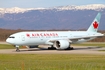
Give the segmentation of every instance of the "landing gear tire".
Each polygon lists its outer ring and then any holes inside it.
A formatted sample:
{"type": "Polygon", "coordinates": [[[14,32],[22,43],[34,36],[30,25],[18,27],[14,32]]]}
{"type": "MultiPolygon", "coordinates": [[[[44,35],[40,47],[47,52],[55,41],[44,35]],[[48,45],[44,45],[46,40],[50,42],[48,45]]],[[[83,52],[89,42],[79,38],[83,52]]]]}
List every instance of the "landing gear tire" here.
{"type": "Polygon", "coordinates": [[[48,47],[48,50],[56,50],[56,49],[52,44],[51,47],[48,47]]]}
{"type": "Polygon", "coordinates": [[[20,52],[20,51],[18,47],[16,47],[16,52],[20,52]]]}
{"type": "Polygon", "coordinates": [[[56,50],[56,48],[52,46],[47,48],[49,49],[47,50],[56,50]]]}
{"type": "Polygon", "coordinates": [[[67,50],[73,50],[75,48],[71,47],[66,48],[68,49],[64,49],[67,50]]]}

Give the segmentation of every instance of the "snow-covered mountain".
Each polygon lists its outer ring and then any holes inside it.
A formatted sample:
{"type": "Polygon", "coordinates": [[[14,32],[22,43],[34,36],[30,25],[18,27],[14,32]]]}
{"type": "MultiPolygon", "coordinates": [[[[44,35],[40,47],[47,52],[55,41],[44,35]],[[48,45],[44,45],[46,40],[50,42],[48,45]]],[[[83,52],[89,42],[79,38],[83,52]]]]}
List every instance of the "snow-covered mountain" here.
{"type": "Polygon", "coordinates": [[[32,10],[42,10],[46,8],[22,8],[14,7],[12,8],[0,8],[0,13],[4,14],[7,13],[22,13],[32,10]]]}
{"type": "Polygon", "coordinates": [[[101,4],[92,4],[90,5],[85,5],[77,6],[73,5],[71,6],[72,5],[65,6],[55,7],[56,9],[65,10],[97,10],[97,11],[101,9],[104,9],[105,7],[105,5],[101,4]]]}
{"type": "Polygon", "coordinates": [[[105,9],[105,5],[103,4],[93,4],[91,5],[85,5],[77,6],[73,5],[63,6],[48,8],[20,8],[16,7],[10,8],[0,8],[0,13],[4,14],[7,13],[22,13],[32,10],[47,10],[51,9],[49,10],[57,9],[58,11],[67,10],[94,10],[98,11],[102,9],[105,9]]]}
{"type": "Polygon", "coordinates": [[[17,29],[24,29],[29,30],[27,29],[34,30],[41,30],[58,29],[72,29],[76,30],[81,29],[87,29],[91,23],[93,19],[94,19],[98,12],[102,13],[101,24],[100,22],[99,30],[105,30],[105,5],[101,4],[93,4],[91,5],[76,6],[72,5],[72,6],[67,5],[69,6],[64,6],[48,8],[20,8],[16,7],[12,8],[0,8],[0,28],[17,29]]]}

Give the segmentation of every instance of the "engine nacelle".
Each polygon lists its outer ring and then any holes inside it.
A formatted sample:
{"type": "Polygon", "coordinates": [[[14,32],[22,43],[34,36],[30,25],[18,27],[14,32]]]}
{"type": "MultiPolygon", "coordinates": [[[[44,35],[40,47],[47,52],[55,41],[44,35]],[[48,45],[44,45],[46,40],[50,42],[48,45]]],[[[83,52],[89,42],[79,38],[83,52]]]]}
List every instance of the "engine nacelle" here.
{"type": "Polygon", "coordinates": [[[54,47],[58,48],[59,49],[67,49],[70,45],[68,41],[66,40],[59,40],[54,43],[54,47]]]}

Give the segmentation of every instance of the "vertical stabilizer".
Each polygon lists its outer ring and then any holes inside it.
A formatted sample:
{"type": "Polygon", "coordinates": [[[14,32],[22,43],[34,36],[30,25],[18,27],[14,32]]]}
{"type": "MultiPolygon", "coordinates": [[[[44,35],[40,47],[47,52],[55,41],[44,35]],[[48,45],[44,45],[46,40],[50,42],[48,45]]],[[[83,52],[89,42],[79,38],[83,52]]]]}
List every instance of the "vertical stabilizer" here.
{"type": "Polygon", "coordinates": [[[97,32],[99,25],[101,17],[101,13],[98,13],[94,20],[91,24],[87,31],[92,32],[97,32]]]}

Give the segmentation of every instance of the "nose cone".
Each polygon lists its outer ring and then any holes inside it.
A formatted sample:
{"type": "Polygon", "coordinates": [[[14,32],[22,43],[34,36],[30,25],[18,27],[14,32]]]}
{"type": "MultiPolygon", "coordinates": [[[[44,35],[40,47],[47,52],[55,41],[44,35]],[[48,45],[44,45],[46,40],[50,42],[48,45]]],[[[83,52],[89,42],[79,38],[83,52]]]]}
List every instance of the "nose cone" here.
{"type": "Polygon", "coordinates": [[[7,37],[6,42],[9,43],[9,39],[7,37]]]}
{"type": "Polygon", "coordinates": [[[7,38],[6,41],[7,43],[14,44],[14,40],[13,40],[9,38],[7,38]]]}

